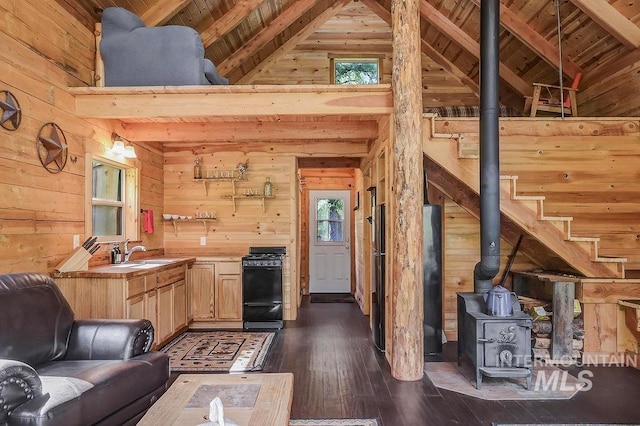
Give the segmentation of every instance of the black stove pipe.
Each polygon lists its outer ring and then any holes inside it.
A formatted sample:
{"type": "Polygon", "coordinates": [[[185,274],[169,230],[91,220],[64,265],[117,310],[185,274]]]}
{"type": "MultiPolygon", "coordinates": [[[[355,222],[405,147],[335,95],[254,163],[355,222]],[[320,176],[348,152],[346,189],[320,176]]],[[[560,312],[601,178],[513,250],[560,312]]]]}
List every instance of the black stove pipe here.
{"type": "Polygon", "coordinates": [[[481,293],[491,289],[493,285],[493,279],[500,270],[500,220],[499,145],[499,40],[500,18],[500,0],[481,0],[480,85],[480,209],[481,259],[474,269],[474,293],[481,293]]]}

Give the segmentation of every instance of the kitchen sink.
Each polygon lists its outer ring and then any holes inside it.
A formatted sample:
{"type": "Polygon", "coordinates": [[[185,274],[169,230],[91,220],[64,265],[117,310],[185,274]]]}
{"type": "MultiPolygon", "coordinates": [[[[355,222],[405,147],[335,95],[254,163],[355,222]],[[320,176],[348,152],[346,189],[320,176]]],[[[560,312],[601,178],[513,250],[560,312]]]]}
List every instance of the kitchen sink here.
{"type": "Polygon", "coordinates": [[[141,265],[144,264],[157,265],[161,265],[168,264],[176,261],[174,260],[176,259],[142,259],[144,260],[140,260],[129,262],[130,263],[141,265]]]}
{"type": "Polygon", "coordinates": [[[130,268],[136,268],[143,269],[155,267],[162,265],[168,264],[177,261],[174,259],[144,259],[142,260],[130,261],[126,263],[114,264],[110,265],[111,267],[130,268]]]}

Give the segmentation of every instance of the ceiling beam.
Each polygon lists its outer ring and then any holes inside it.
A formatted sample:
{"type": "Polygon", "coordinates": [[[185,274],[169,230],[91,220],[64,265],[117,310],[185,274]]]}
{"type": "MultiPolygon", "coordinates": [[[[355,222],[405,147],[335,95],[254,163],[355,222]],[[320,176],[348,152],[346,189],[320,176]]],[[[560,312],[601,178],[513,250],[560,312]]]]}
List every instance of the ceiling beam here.
{"type": "Polygon", "coordinates": [[[368,86],[312,85],[286,86],[193,86],[120,88],[110,87],[80,87],[67,89],[75,96],[75,116],[86,118],[133,120],[150,119],[154,121],[177,121],[181,119],[220,117],[281,117],[294,116],[301,117],[324,116],[351,116],[370,119],[377,116],[392,114],[393,106],[390,84],[368,86]]]}
{"type": "MultiPolygon", "coordinates": [[[[421,16],[430,23],[453,42],[457,44],[480,61],[480,45],[464,31],[440,12],[438,9],[433,6],[426,0],[421,0],[420,5],[421,16]]],[[[531,84],[525,81],[506,65],[500,62],[499,68],[500,76],[505,82],[515,90],[522,95],[530,95],[533,90],[531,84]]]]}
{"type": "Polygon", "coordinates": [[[148,26],[158,26],[163,24],[175,15],[193,0],[159,0],[139,17],[148,26]]]}
{"type": "Polygon", "coordinates": [[[222,75],[226,75],[239,66],[246,60],[256,53],[276,36],[298,19],[304,13],[314,6],[320,0],[294,0],[285,10],[236,51],[217,66],[218,72],[222,75]]]}
{"type": "Polygon", "coordinates": [[[244,84],[250,84],[259,73],[270,67],[296,47],[299,42],[307,38],[330,19],[336,15],[342,8],[353,0],[336,0],[316,17],[308,24],[294,35],[287,40],[264,60],[241,78],[237,83],[244,84]]]}
{"type": "Polygon", "coordinates": [[[264,141],[315,140],[322,140],[345,141],[349,140],[362,141],[375,140],[378,136],[378,122],[374,120],[362,120],[358,121],[261,121],[233,122],[124,122],[119,134],[128,140],[135,141],[160,142],[222,142],[260,140],[264,141]]]}
{"type": "Polygon", "coordinates": [[[640,28],[634,23],[628,19],[613,6],[605,0],[571,0],[572,3],[581,10],[600,26],[628,48],[634,50],[640,48],[640,28]]]}
{"type": "Polygon", "coordinates": [[[262,3],[265,0],[238,0],[238,2],[220,18],[216,20],[210,25],[200,32],[205,48],[209,47],[212,44],[218,39],[234,28],[262,3]]]}
{"type": "Polygon", "coordinates": [[[360,167],[361,158],[347,157],[340,158],[332,157],[308,157],[304,158],[298,158],[298,169],[325,169],[329,168],[336,169],[352,169],[360,167]]]}
{"type": "MultiPolygon", "coordinates": [[[[462,84],[468,87],[475,96],[479,98],[479,94],[480,92],[478,84],[454,64],[441,54],[422,38],[421,41],[421,49],[424,54],[430,58],[444,70],[451,74],[453,76],[462,84]]],[[[376,0],[361,0],[361,2],[369,8],[379,17],[384,21],[391,25],[391,15],[390,11],[376,0]]]]}
{"type": "Polygon", "coordinates": [[[197,143],[171,142],[162,144],[161,149],[163,153],[180,152],[191,152],[195,155],[219,154],[223,152],[261,154],[268,156],[305,157],[314,157],[327,158],[331,157],[364,158],[369,154],[369,146],[368,142],[320,140],[316,142],[308,141],[290,141],[274,143],[270,141],[242,141],[207,143],[197,143]]]}
{"type": "MultiPolygon", "coordinates": [[[[560,54],[557,46],[547,40],[543,36],[533,29],[517,14],[502,3],[500,6],[500,15],[501,25],[511,33],[515,37],[537,54],[548,63],[558,69],[560,68],[560,54]]],[[[567,57],[563,57],[562,63],[563,73],[572,80],[577,73],[582,71],[578,65],[567,57]]],[[[472,0],[476,6],[480,6],[480,0],[472,0]]]]}

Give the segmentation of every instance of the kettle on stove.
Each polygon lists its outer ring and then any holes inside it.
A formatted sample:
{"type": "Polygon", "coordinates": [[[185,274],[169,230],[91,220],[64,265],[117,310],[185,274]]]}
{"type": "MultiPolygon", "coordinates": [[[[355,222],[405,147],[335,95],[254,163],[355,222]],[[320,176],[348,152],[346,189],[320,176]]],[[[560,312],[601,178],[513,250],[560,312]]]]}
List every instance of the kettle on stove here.
{"type": "Polygon", "coordinates": [[[483,298],[487,308],[486,312],[488,315],[500,317],[509,317],[514,315],[512,297],[517,297],[515,293],[508,290],[500,285],[496,285],[490,290],[485,291],[483,294],[483,298]]]}

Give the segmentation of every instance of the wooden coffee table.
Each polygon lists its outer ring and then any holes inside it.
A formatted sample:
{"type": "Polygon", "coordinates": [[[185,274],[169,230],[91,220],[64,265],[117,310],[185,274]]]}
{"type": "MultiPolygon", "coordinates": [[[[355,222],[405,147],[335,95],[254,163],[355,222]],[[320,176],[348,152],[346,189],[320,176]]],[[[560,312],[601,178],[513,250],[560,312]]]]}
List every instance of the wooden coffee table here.
{"type": "Polygon", "coordinates": [[[293,395],[293,373],[253,373],[251,374],[188,374],[180,375],[169,389],[149,410],[138,424],[151,426],[166,425],[194,426],[208,422],[209,402],[218,395],[224,404],[224,416],[242,426],[248,425],[263,426],[288,426],[293,395]]]}

